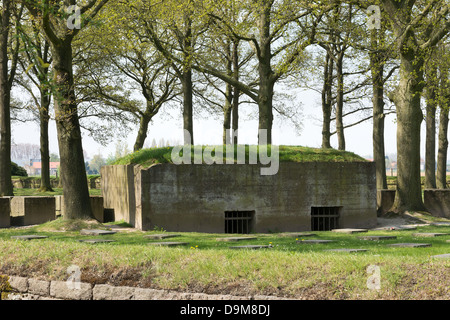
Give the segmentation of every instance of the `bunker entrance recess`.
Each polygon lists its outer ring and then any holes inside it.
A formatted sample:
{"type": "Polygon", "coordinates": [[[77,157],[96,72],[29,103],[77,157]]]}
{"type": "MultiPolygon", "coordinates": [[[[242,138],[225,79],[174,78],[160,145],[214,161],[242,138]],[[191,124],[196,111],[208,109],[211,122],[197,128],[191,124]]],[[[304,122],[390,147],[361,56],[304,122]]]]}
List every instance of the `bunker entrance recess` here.
{"type": "Polygon", "coordinates": [[[311,231],[329,231],[333,229],[339,229],[339,222],[340,212],[343,207],[311,207],[311,231]]]}
{"type": "Polygon", "coordinates": [[[225,233],[234,234],[234,233],[239,234],[250,234],[253,230],[253,226],[255,211],[225,211],[225,233]]]}

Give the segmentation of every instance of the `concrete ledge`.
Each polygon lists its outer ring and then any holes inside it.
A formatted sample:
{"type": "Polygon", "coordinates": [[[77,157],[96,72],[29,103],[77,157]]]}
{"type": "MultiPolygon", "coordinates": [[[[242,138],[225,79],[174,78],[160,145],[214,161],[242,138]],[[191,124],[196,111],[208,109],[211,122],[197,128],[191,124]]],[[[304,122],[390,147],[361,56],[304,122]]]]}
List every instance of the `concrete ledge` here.
{"type": "Polygon", "coordinates": [[[11,276],[10,278],[9,276],[9,282],[14,292],[24,293],[28,292],[28,279],[24,277],[11,276]]]}
{"type": "Polygon", "coordinates": [[[29,293],[43,296],[49,296],[50,294],[50,282],[42,280],[30,279],[28,279],[28,291],[29,293]]]}
{"type": "Polygon", "coordinates": [[[30,225],[40,224],[56,219],[55,208],[55,197],[37,197],[19,196],[17,197],[11,197],[11,218],[23,218],[21,224],[25,226],[30,225]]]}
{"type": "Polygon", "coordinates": [[[69,300],[92,300],[92,285],[87,283],[80,283],[80,289],[75,288],[71,288],[68,286],[66,281],[51,281],[50,286],[50,296],[57,298],[69,300]]]}
{"type": "Polygon", "coordinates": [[[66,281],[50,281],[14,276],[9,276],[9,282],[13,291],[10,295],[13,300],[45,300],[50,299],[73,300],[286,300],[288,299],[278,297],[261,295],[247,296],[219,295],[200,293],[187,293],[174,291],[134,287],[124,286],[124,287],[102,284],[92,285],[88,283],[80,283],[80,288],[73,287],[69,287],[66,281]]]}
{"type": "Polygon", "coordinates": [[[10,203],[10,198],[8,197],[0,197],[0,228],[6,228],[10,227],[10,210],[11,212],[10,203]]]}
{"type": "Polygon", "coordinates": [[[450,189],[425,189],[424,192],[424,204],[428,211],[434,216],[441,217],[450,218],[450,189]]]}

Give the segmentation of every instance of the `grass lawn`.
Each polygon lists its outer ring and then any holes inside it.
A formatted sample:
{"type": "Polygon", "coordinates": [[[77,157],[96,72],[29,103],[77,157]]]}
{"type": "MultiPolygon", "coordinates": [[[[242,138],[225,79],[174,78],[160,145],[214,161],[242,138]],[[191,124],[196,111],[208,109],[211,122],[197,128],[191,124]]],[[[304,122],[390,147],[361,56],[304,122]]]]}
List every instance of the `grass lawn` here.
{"type": "MultiPolygon", "coordinates": [[[[63,195],[63,189],[61,188],[53,188],[52,192],[47,191],[45,192],[41,192],[37,189],[29,188],[14,188],[13,192],[15,196],[48,196],[63,195]]],[[[90,195],[95,196],[101,196],[101,189],[89,189],[89,191],[90,195]]]]}
{"type": "Polygon", "coordinates": [[[120,231],[113,235],[101,236],[116,241],[104,244],[91,244],[78,242],[79,239],[91,239],[99,236],[80,236],[79,228],[106,228],[105,225],[63,221],[59,219],[42,225],[25,228],[0,229],[0,274],[27,276],[51,280],[68,280],[67,268],[74,264],[82,268],[81,281],[95,284],[103,283],[216,294],[231,294],[235,295],[266,294],[302,299],[450,299],[450,259],[434,259],[430,256],[450,253],[450,226],[422,226],[416,230],[370,231],[366,233],[346,234],[331,232],[317,232],[311,237],[284,237],[279,234],[251,234],[258,239],[241,241],[237,243],[216,241],[216,239],[232,235],[196,233],[175,233],[181,236],[164,240],[151,240],[143,237],[148,234],[171,233],[160,230],[143,232],[134,230],[120,231]],[[371,274],[366,271],[371,264],[380,267],[381,290],[368,289],[367,282],[371,274]],[[388,244],[404,242],[431,243],[432,247],[420,248],[392,248],[388,244]],[[26,234],[47,235],[46,239],[27,241],[13,240],[10,236],[26,234]],[[229,249],[230,246],[246,244],[271,245],[268,249],[250,250],[229,249]],[[188,242],[185,247],[162,247],[149,245],[159,241],[173,241],[188,242]],[[382,235],[397,236],[395,240],[372,241],[362,240],[357,237],[369,235],[382,235]],[[430,238],[413,237],[414,232],[431,232],[448,233],[449,235],[430,238]],[[324,251],[338,248],[363,248],[369,251],[352,253],[324,251]],[[328,244],[314,244],[296,243],[302,240],[327,239],[336,241],[328,244]]]}

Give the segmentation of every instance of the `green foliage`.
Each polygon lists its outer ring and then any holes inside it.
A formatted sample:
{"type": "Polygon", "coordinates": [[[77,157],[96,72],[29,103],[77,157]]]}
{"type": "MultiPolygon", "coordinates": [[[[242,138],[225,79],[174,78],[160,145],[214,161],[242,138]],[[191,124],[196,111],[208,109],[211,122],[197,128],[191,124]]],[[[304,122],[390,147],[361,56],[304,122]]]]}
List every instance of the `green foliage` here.
{"type": "Polygon", "coordinates": [[[14,176],[27,177],[28,175],[26,171],[23,167],[21,167],[15,163],[13,162],[11,162],[11,175],[14,176]]]}
{"type": "Polygon", "coordinates": [[[9,277],[5,275],[0,275],[0,300],[3,300],[7,299],[9,293],[11,292],[12,288],[9,282],[9,277]]]}

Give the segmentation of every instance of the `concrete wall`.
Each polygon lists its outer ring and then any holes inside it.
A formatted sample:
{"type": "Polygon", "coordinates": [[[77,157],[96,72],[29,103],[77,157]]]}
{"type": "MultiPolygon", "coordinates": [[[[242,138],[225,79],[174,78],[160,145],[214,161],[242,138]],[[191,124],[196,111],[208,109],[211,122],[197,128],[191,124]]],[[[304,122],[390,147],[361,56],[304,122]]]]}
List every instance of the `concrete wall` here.
{"type": "Polygon", "coordinates": [[[170,290],[144,288],[125,286],[114,286],[107,284],[94,284],[83,282],[79,283],[79,288],[69,286],[66,281],[51,281],[14,276],[8,276],[8,282],[12,290],[8,294],[7,300],[228,300],[284,300],[285,298],[273,296],[255,295],[240,296],[228,295],[215,295],[211,294],[187,292],[187,293],[170,290]]]}
{"type": "Polygon", "coordinates": [[[6,228],[10,227],[10,197],[0,197],[0,228],[6,228]]]}
{"type": "Polygon", "coordinates": [[[424,204],[427,209],[431,214],[435,216],[440,217],[450,218],[450,189],[425,189],[424,192],[424,204]]]}
{"type": "Polygon", "coordinates": [[[136,204],[135,204],[134,166],[130,165],[116,165],[112,166],[105,166],[101,168],[101,188],[104,201],[103,205],[105,209],[114,209],[114,216],[116,221],[123,220],[134,225],[135,223],[135,212],[136,204]]]}
{"type": "MultiPolygon", "coordinates": [[[[157,226],[169,231],[224,232],[224,211],[255,211],[254,232],[274,232],[311,230],[311,206],[341,207],[339,228],[370,228],[376,226],[377,213],[375,173],[375,165],[371,163],[289,163],[283,162],[280,166],[278,174],[271,176],[261,176],[259,165],[182,165],[160,164],[135,173],[134,181],[135,185],[136,207],[135,216],[136,226],[144,230],[149,230],[157,226]]],[[[123,177],[126,168],[115,168],[122,175],[117,179],[125,183],[130,181],[123,177]]],[[[115,192],[116,202],[129,201],[127,197],[115,192]]]]}
{"type": "MultiPolygon", "coordinates": [[[[99,196],[90,196],[91,205],[93,212],[93,214],[96,220],[102,223],[104,222],[104,214],[103,197],[99,196]]],[[[63,197],[65,196],[59,195],[55,196],[55,200],[56,204],[55,208],[56,212],[56,216],[64,216],[65,214],[64,202],[63,197]]]]}
{"type": "Polygon", "coordinates": [[[19,196],[17,197],[11,197],[11,215],[12,219],[16,218],[20,218],[20,225],[31,225],[40,224],[56,219],[55,197],[31,197],[19,196]]]}

